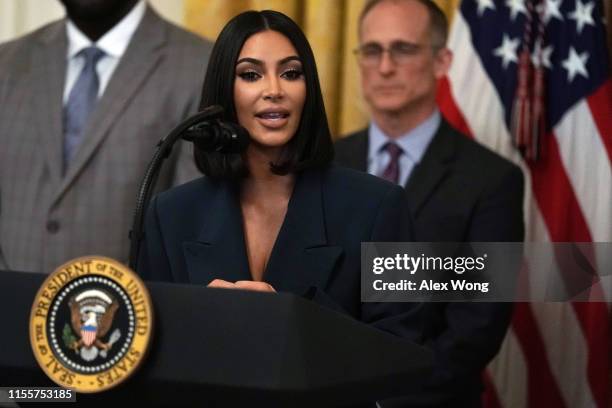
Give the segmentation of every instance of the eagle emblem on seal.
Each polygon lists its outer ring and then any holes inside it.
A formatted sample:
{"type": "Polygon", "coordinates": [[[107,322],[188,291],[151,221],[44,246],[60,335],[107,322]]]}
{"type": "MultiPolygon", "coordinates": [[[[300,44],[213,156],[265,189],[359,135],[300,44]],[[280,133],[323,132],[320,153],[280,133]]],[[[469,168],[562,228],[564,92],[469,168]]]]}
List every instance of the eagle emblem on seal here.
{"type": "Polygon", "coordinates": [[[66,346],[78,353],[86,361],[91,361],[99,356],[105,358],[112,346],[121,336],[120,330],[116,329],[107,341],[103,340],[112,327],[114,316],[120,304],[108,293],[99,289],[88,289],[72,297],[69,302],[71,329],[67,324],[64,328],[63,338],[66,346]]]}

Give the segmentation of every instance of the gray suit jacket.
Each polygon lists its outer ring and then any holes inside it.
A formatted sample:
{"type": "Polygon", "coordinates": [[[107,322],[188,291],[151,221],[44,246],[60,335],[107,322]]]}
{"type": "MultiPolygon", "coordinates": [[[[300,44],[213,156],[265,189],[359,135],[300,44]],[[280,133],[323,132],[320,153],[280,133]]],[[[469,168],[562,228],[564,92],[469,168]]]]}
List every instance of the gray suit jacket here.
{"type": "MultiPolygon", "coordinates": [[[[74,257],[93,254],[109,256],[127,262],[129,246],[128,237],[137,190],[158,141],[183,119],[197,110],[206,66],[211,49],[209,43],[161,19],[152,9],[148,8],[127,49],[87,124],[84,138],[66,172],[62,176],[62,96],[66,71],[67,40],[65,20],[54,22],[22,38],[0,45],[0,202],[0,269],[49,272],[74,257]]],[[[177,146],[167,162],[158,182],[160,190],[195,177],[197,173],[187,146],[177,146]]]]}

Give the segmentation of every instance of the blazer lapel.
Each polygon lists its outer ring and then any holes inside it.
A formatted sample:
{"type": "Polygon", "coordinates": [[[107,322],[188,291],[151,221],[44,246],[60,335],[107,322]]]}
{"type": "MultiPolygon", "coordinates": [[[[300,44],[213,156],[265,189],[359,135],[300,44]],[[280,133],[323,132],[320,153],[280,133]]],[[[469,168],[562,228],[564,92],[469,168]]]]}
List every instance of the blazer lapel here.
{"type": "Polygon", "coordinates": [[[239,280],[251,280],[246,253],[241,212],[238,199],[238,193],[228,183],[219,183],[214,196],[202,204],[202,212],[206,215],[196,241],[188,241],[183,244],[183,252],[186,260],[190,283],[206,284],[217,278],[233,282],[239,280]]]}
{"type": "Polygon", "coordinates": [[[35,73],[32,84],[33,92],[35,96],[32,108],[34,123],[40,132],[46,161],[53,184],[59,185],[62,175],[63,152],[62,154],[63,140],[62,109],[63,105],[63,91],[65,79],[67,54],[67,41],[65,25],[65,20],[54,25],[42,39],[39,45],[39,52],[33,53],[33,69],[35,73]]]}
{"type": "Polygon", "coordinates": [[[327,241],[323,208],[322,183],[322,174],[317,171],[304,171],[298,178],[290,201],[285,219],[277,238],[264,275],[264,280],[272,285],[276,290],[292,292],[301,295],[313,287],[325,288],[336,264],[343,252],[341,247],[327,245],[327,241]]]}
{"type": "Polygon", "coordinates": [[[63,194],[83,169],[97,148],[108,134],[110,129],[116,121],[138,89],[145,85],[146,80],[158,65],[163,55],[163,46],[166,41],[166,31],[163,24],[159,24],[160,19],[151,8],[147,6],[147,10],[140,25],[136,31],[110,80],[87,125],[85,131],[86,136],[77,150],[73,161],[68,168],[54,201],[59,200],[63,194]]]}
{"type": "Polygon", "coordinates": [[[406,185],[412,215],[416,218],[419,212],[429,197],[447,174],[455,151],[455,142],[453,138],[449,136],[446,123],[443,120],[431,143],[424,155],[420,163],[414,168],[406,185]]]}
{"type": "MultiPolygon", "coordinates": [[[[277,290],[303,294],[313,287],[324,289],[336,264],[343,252],[340,247],[329,246],[327,242],[322,204],[321,182],[320,173],[307,171],[299,176],[290,201],[285,219],[277,237],[263,278],[277,290]]],[[[206,284],[216,278],[234,282],[238,280],[252,280],[248,264],[238,192],[228,184],[222,182],[201,210],[207,215],[196,240],[183,243],[183,250],[191,283],[206,284]]]]}

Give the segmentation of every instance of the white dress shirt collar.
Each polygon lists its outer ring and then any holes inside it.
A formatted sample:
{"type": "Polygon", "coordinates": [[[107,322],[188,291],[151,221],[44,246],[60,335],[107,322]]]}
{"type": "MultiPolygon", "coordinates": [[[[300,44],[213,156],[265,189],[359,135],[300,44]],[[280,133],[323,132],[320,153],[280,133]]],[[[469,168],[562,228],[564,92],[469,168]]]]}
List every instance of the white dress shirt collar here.
{"type": "MultiPolygon", "coordinates": [[[[124,53],[127,48],[132,37],[144,16],[146,9],[146,1],[140,0],[126,16],[118,23],[100,38],[95,44],[99,48],[107,55],[116,58],[120,58],[124,53]]],[[[68,41],[68,58],[71,59],[83,49],[94,44],[72,21],[68,20],[66,25],[68,41]]]]}
{"type": "Polygon", "coordinates": [[[382,148],[389,142],[394,142],[402,148],[403,153],[399,157],[399,176],[398,183],[405,186],[415,166],[420,162],[440,125],[441,121],[441,115],[437,108],[430,117],[416,127],[397,138],[391,138],[386,135],[374,121],[370,122],[368,144],[368,156],[367,169],[370,174],[380,176],[388,165],[390,161],[390,156],[387,151],[382,148]]]}
{"type": "Polygon", "coordinates": [[[441,116],[439,110],[435,108],[435,111],[423,122],[413,129],[394,139],[387,136],[374,121],[371,122],[369,132],[369,158],[372,159],[375,155],[379,154],[384,146],[389,142],[394,142],[400,146],[405,154],[411,157],[414,162],[419,163],[436,132],[441,122],[441,116]]]}

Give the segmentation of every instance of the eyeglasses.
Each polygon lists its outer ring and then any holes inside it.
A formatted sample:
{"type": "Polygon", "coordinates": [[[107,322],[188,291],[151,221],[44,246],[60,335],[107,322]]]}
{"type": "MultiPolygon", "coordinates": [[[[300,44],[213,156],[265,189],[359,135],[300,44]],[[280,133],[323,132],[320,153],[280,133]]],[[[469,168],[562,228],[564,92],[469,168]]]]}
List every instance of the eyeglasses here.
{"type": "Polygon", "coordinates": [[[410,63],[417,54],[430,47],[435,50],[441,47],[422,45],[400,41],[393,42],[387,49],[378,43],[366,43],[354,50],[354,54],[358,57],[359,62],[363,65],[369,67],[373,67],[379,65],[385,52],[388,52],[391,59],[396,65],[404,65],[410,63]]]}

